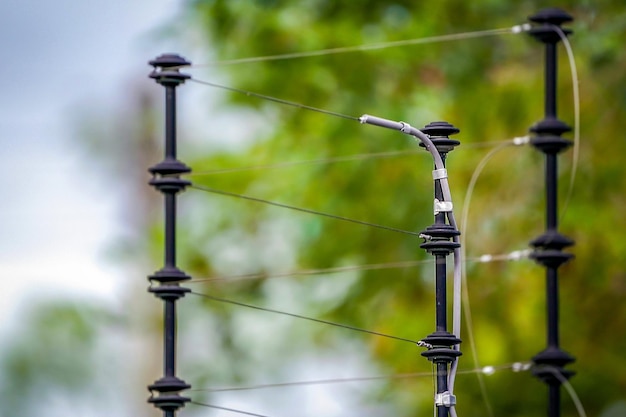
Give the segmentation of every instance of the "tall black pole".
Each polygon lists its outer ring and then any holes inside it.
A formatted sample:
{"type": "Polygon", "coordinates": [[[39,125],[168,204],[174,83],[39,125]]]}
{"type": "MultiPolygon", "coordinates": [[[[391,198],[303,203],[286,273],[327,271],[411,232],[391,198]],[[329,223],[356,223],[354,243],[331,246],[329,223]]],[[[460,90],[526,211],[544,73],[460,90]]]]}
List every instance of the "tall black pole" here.
{"type": "Polygon", "coordinates": [[[189,167],[177,160],[176,151],[176,87],[184,82],[190,76],[179,72],[180,68],[191,64],[183,58],[173,54],[164,54],[149,62],[155,68],[149,76],[165,88],[165,159],[148,170],[153,176],[150,184],[163,194],[165,202],[164,209],[165,236],[164,247],[164,266],[148,278],[152,282],[157,282],[159,286],[150,286],[149,291],[164,302],[164,313],[163,376],[148,387],[151,395],[148,401],[163,411],[164,417],[174,417],[177,410],[190,400],[179,393],[191,387],[176,376],[176,301],[190,291],[179,284],[191,278],[176,266],[176,196],[192,183],[180,178],[180,174],[191,172],[189,167]]]}
{"type": "MultiPolygon", "coordinates": [[[[448,381],[449,368],[452,363],[462,353],[453,347],[462,341],[447,330],[447,282],[446,257],[461,245],[452,239],[460,234],[456,228],[446,222],[446,207],[439,207],[438,202],[445,202],[440,179],[435,178],[435,223],[420,234],[427,240],[419,246],[435,257],[436,330],[421,341],[428,349],[421,354],[435,364],[437,373],[436,380],[436,394],[435,403],[437,410],[437,417],[449,417],[450,407],[455,404],[455,397],[449,392],[448,381]]],[[[447,153],[461,142],[449,138],[449,136],[458,133],[459,129],[446,122],[433,122],[421,129],[422,132],[428,135],[445,163],[447,153]]]]}
{"type": "Polygon", "coordinates": [[[574,372],[563,369],[566,364],[574,362],[575,358],[560,348],[559,341],[559,315],[558,268],[572,258],[572,254],[564,253],[563,249],[573,245],[574,241],[558,232],[558,209],[557,198],[558,186],[557,155],[571,145],[570,141],[560,137],[572,129],[557,118],[557,45],[561,38],[559,30],[568,36],[572,31],[560,28],[562,24],[573,20],[571,16],[559,9],[551,8],[542,10],[528,19],[535,24],[530,31],[531,35],[545,45],[545,98],[544,119],[535,124],[530,130],[534,135],[530,143],[545,155],[546,232],[531,242],[534,249],[531,257],[546,268],[546,316],[547,346],[544,350],[533,357],[534,375],[547,384],[549,393],[548,408],[548,417],[560,417],[560,392],[562,381],[572,377],[574,372]]]}

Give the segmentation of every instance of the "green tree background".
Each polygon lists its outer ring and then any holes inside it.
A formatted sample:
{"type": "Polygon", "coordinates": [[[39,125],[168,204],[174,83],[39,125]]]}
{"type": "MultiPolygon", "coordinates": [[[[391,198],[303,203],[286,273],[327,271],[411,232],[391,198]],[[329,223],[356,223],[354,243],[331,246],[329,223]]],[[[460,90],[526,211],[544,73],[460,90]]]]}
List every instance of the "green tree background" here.
{"type": "MultiPolygon", "coordinates": [[[[543,47],[526,35],[505,35],[487,38],[299,59],[217,67],[228,85],[354,116],[369,113],[420,126],[435,120],[447,120],[461,129],[461,146],[449,156],[450,181],[457,200],[462,201],[471,174],[487,150],[476,145],[523,135],[543,114],[543,47]]],[[[618,355],[624,347],[618,329],[623,328],[624,273],[618,261],[623,250],[619,233],[609,235],[597,231],[621,230],[620,207],[624,193],[616,176],[621,164],[620,142],[609,139],[619,130],[624,98],[621,75],[624,62],[617,48],[623,38],[623,6],[608,2],[567,2],[560,5],[575,17],[573,42],[580,76],[582,127],[577,181],[561,229],[576,240],[576,260],[561,270],[562,345],[579,358],[573,368],[581,374],[573,380],[591,415],[598,415],[609,405],[623,397],[625,368],[618,355]],[[598,201],[612,201],[598,210],[598,201]]],[[[430,165],[427,155],[412,154],[416,145],[401,135],[358,125],[353,122],[262,101],[238,94],[224,96],[224,105],[255,110],[271,130],[258,135],[243,151],[189,158],[196,171],[338,157],[353,154],[408,151],[401,156],[313,166],[193,177],[195,183],[418,232],[432,223],[430,165]]],[[[204,29],[211,57],[217,60],[287,53],[505,27],[520,23],[544,5],[537,2],[370,2],[190,1],[189,19],[204,29]]],[[[211,208],[190,220],[188,263],[196,266],[195,276],[279,271],[426,259],[415,238],[227,198],[206,196],[211,208]],[[233,248],[238,252],[234,265],[226,267],[220,257],[233,248]],[[290,242],[283,254],[276,240],[290,242]]],[[[276,283],[276,279],[244,284],[208,284],[204,291],[242,300],[261,300],[271,306],[291,306],[331,320],[418,339],[433,330],[432,271],[425,267],[359,272],[347,277],[328,275],[276,283]]],[[[544,270],[528,261],[513,263],[472,264],[467,267],[476,342],[481,364],[498,364],[527,359],[544,347],[544,270]]],[[[466,238],[468,255],[499,254],[521,249],[543,229],[543,175],[541,154],[528,147],[502,150],[492,159],[474,191],[466,238]]],[[[317,328],[309,330],[319,349],[333,349],[354,336],[387,372],[400,373],[426,369],[416,348],[394,341],[317,328]]],[[[495,414],[528,416],[543,413],[546,389],[527,374],[502,373],[488,378],[487,385],[495,414]]],[[[431,408],[430,380],[393,381],[368,399],[393,403],[399,415],[421,415],[431,408]]],[[[486,415],[474,376],[463,376],[458,383],[459,411],[465,415],[486,415]]],[[[573,125],[572,82],[563,50],[560,63],[559,104],[561,118],[573,125]]],[[[572,165],[570,151],[561,158],[563,202],[572,165]]],[[[287,330],[284,350],[278,361],[301,352],[292,345],[294,334],[287,330]]],[[[462,358],[463,367],[472,368],[471,354],[462,358]]],[[[574,412],[570,402],[563,400],[563,409],[574,412]]],[[[293,322],[294,330],[307,325],[293,322]]],[[[192,73],[202,79],[200,68],[192,73]]]]}
{"type": "MultiPolygon", "coordinates": [[[[434,331],[433,269],[429,262],[410,267],[274,278],[289,271],[427,260],[418,238],[190,189],[181,197],[180,266],[196,279],[259,274],[259,279],[229,279],[190,284],[195,291],[342,323],[417,340],[434,331]]],[[[421,231],[432,223],[431,159],[407,136],[347,120],[188,83],[180,88],[180,156],[195,169],[191,180],[196,184],[412,231],[421,231]],[[195,118],[185,126],[186,96],[204,93],[195,118]],[[366,154],[370,156],[340,162],[300,164],[260,169],[267,165],[338,158],[366,154]]],[[[189,69],[195,77],[357,117],[365,113],[408,122],[417,127],[442,119],[460,128],[461,145],[448,157],[449,175],[457,210],[467,204],[466,187],[479,161],[503,140],[525,135],[531,125],[543,117],[543,46],[526,35],[508,35],[306,58],[189,69]]],[[[561,344],[576,357],[574,385],[590,416],[622,416],[626,389],[624,349],[626,274],[620,262],[626,250],[621,238],[626,187],[620,178],[626,144],[618,139],[626,97],[623,74],[626,9],[617,1],[562,1],[559,5],[576,18],[571,25],[581,93],[581,141],[576,183],[560,227],[564,234],[576,239],[575,260],[561,269],[561,344]]],[[[198,0],[185,2],[167,35],[186,37],[207,61],[279,54],[507,27],[525,22],[526,17],[551,4],[537,1],[418,2],[410,1],[377,2],[198,0]]],[[[328,378],[430,372],[430,366],[414,345],[218,303],[190,295],[180,302],[179,375],[197,388],[250,385],[303,378],[313,370],[328,371],[328,378]]],[[[499,365],[528,360],[545,347],[544,270],[523,259],[517,262],[468,263],[468,282],[479,365],[499,365]]],[[[489,161],[473,192],[466,236],[468,257],[522,250],[544,230],[543,163],[540,153],[527,146],[503,148],[489,161]]],[[[328,414],[417,416],[432,412],[432,382],[430,376],[332,385],[341,405],[328,414]]],[[[527,372],[500,371],[484,378],[493,414],[527,417],[545,414],[546,388],[527,372]]],[[[268,415],[308,415],[296,387],[235,393],[192,392],[193,399],[243,409],[251,403],[268,415]]],[[[158,201],[143,190],[137,204],[128,204],[138,231],[119,251],[160,263],[162,240],[161,218],[146,207],[158,201]]],[[[141,101],[140,123],[123,131],[133,140],[107,158],[125,157],[129,167],[152,156],[156,162],[154,126],[161,126],[145,101],[141,101]]],[[[159,346],[160,304],[145,295],[149,308],[133,307],[123,320],[126,329],[159,346]]],[[[474,374],[461,374],[457,380],[458,414],[469,417],[489,415],[474,374]]],[[[3,366],[4,374],[21,376],[24,388],[39,382],[40,354],[17,348],[21,362],[8,355],[3,366]]],[[[33,329],[61,322],[77,338],[71,347],[86,350],[97,336],[76,317],[59,308],[57,321],[33,320],[33,329]]],[[[572,82],[564,51],[560,48],[559,117],[573,126],[572,82]]],[[[50,375],[79,375],[58,380],[69,390],[98,376],[88,362],[45,372],[42,381],[50,375]]],[[[146,385],[160,376],[158,351],[146,356],[141,374],[147,374],[146,385]]],[[[561,202],[565,201],[572,164],[571,150],[561,156],[561,202]]],[[[465,329],[461,369],[475,369],[465,329]]],[[[563,394],[564,415],[576,415],[571,401],[563,394]]],[[[204,415],[209,411],[190,405],[181,414],[204,415]]],[[[99,328],[110,328],[115,321],[102,312],[99,328]]],[[[159,415],[146,407],[145,415],[159,415]]]]}

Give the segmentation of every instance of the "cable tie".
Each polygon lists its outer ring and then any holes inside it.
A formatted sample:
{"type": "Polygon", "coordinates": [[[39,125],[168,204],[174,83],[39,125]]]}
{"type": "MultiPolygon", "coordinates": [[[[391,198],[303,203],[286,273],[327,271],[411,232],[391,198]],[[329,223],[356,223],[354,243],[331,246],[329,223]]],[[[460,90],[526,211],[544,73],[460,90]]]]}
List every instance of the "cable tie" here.
{"type": "Polygon", "coordinates": [[[421,233],[418,236],[418,237],[423,239],[427,241],[428,241],[432,240],[432,236],[427,234],[421,233]]]}
{"type": "Polygon", "coordinates": [[[518,146],[524,145],[529,143],[530,141],[530,136],[524,136],[520,137],[516,137],[512,139],[512,141],[513,145],[518,146]]]}
{"type": "Polygon", "coordinates": [[[448,178],[447,171],[448,170],[444,168],[442,169],[436,169],[432,171],[433,178],[434,180],[438,180],[448,178]]]}
{"type": "Polygon", "coordinates": [[[432,349],[433,347],[434,346],[428,343],[421,340],[417,342],[417,345],[420,347],[424,347],[428,349],[432,349]]]}
{"type": "Polygon", "coordinates": [[[525,24],[516,25],[511,28],[511,32],[515,34],[517,34],[529,31],[532,27],[532,25],[528,23],[523,23],[525,24]]]}
{"type": "Polygon", "coordinates": [[[456,405],[456,396],[455,396],[448,391],[444,391],[446,392],[436,394],[435,397],[435,403],[437,406],[441,406],[450,407],[456,405]]]}
{"type": "Polygon", "coordinates": [[[436,215],[442,212],[452,212],[453,210],[453,203],[450,201],[441,201],[435,198],[434,203],[434,215],[436,215]]]}

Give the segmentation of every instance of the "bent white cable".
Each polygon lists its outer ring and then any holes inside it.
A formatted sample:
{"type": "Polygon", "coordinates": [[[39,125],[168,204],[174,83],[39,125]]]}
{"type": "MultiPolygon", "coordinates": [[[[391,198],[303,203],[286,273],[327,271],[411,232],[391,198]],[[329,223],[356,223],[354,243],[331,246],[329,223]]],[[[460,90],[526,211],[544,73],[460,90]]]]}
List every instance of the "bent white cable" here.
{"type": "Polygon", "coordinates": [[[191,69],[240,64],[246,64],[271,61],[295,59],[356,52],[361,52],[422,44],[426,44],[450,41],[463,40],[491,36],[509,34],[518,34],[530,29],[530,24],[522,24],[511,27],[443,35],[438,35],[420,38],[384,42],[332,48],[318,50],[294,52],[282,54],[231,59],[211,62],[205,64],[189,66],[191,69]]]}
{"type": "MultiPolygon", "coordinates": [[[[455,218],[453,212],[452,199],[445,166],[441,156],[428,135],[404,122],[396,122],[368,115],[364,115],[359,118],[360,123],[370,124],[397,130],[415,137],[422,143],[431,154],[434,160],[435,170],[432,174],[436,182],[438,179],[442,192],[444,201],[449,203],[449,208],[446,208],[446,216],[450,225],[456,230],[458,230],[455,218]]],[[[462,262],[463,254],[458,247],[453,252],[454,265],[453,280],[453,335],[460,339],[461,315],[461,294],[462,262]]],[[[452,396],[458,365],[458,358],[452,362],[448,377],[448,391],[452,396]]],[[[455,236],[452,241],[460,244],[459,237],[455,236]]],[[[458,350],[459,346],[455,345],[454,349],[458,350]]]]}
{"type": "Polygon", "coordinates": [[[442,159],[428,136],[409,124],[404,122],[398,122],[370,115],[364,114],[358,119],[360,123],[373,125],[399,131],[406,134],[413,136],[420,140],[433,157],[436,169],[445,169],[442,159]]]}
{"type": "MultiPolygon", "coordinates": [[[[454,269],[453,276],[453,316],[452,320],[453,326],[453,334],[460,340],[461,327],[462,297],[461,293],[462,281],[462,268],[464,252],[461,249],[461,243],[458,235],[453,237],[454,243],[459,243],[459,247],[455,248],[453,254],[454,269]]],[[[448,378],[448,390],[454,395],[454,388],[458,366],[458,357],[452,362],[448,378]]],[[[459,230],[453,212],[449,212],[447,215],[449,223],[453,226],[455,230],[459,230]]],[[[454,349],[460,351],[460,346],[455,344],[454,349]]],[[[455,417],[455,412],[451,408],[452,417],[455,417]]]]}
{"type": "MultiPolygon", "coordinates": [[[[477,181],[484,168],[490,159],[501,150],[510,146],[520,146],[528,143],[530,138],[526,136],[514,138],[511,140],[501,144],[486,154],[478,164],[475,169],[469,182],[463,206],[461,221],[460,250],[462,259],[466,253],[466,234],[468,227],[468,223],[469,209],[471,205],[471,198],[477,181]]],[[[460,267],[461,280],[462,306],[464,312],[470,350],[475,367],[480,367],[473,330],[472,319],[468,288],[466,267],[465,263],[461,263],[460,267]]],[[[479,372],[477,375],[479,386],[487,411],[488,416],[493,417],[493,411],[488,396],[483,376],[479,372]]],[[[454,375],[451,371],[449,385],[454,385],[454,375]]],[[[456,369],[456,363],[452,366],[456,369]]]]}
{"type": "Polygon", "coordinates": [[[562,384],[567,391],[571,398],[575,406],[580,417],[587,417],[587,415],[583,405],[580,399],[571,383],[561,374],[559,370],[550,366],[546,366],[542,368],[552,373],[562,384]]]}
{"type": "MultiPolygon", "coordinates": [[[[475,185],[480,174],[491,157],[501,150],[511,145],[510,143],[506,143],[495,148],[485,155],[479,163],[473,173],[468,186],[463,207],[461,221],[461,252],[465,254],[466,235],[469,210],[471,199],[475,185]]],[[[468,339],[470,350],[475,367],[480,367],[474,335],[467,280],[467,273],[466,266],[462,264],[462,295],[468,339]]],[[[487,415],[490,417],[494,416],[492,407],[487,392],[483,374],[477,372],[477,377],[481,394],[487,410],[487,415]]]]}
{"type": "Polygon", "coordinates": [[[559,26],[553,25],[553,27],[561,39],[566,50],[571,73],[574,107],[574,139],[572,161],[572,166],[568,190],[561,213],[561,217],[563,217],[571,200],[579,161],[580,145],[580,104],[579,83],[576,64],[572,48],[568,38],[561,28],[559,26]]]}

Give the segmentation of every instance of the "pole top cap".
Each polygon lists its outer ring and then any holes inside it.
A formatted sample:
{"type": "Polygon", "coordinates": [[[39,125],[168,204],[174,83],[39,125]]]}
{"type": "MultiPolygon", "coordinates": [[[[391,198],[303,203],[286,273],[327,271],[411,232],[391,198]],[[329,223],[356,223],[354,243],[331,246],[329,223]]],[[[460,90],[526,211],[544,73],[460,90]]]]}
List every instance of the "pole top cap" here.
{"type": "Polygon", "coordinates": [[[165,53],[150,61],[149,60],[149,65],[153,66],[154,70],[150,73],[149,77],[155,79],[160,84],[164,86],[174,87],[185,82],[185,80],[191,78],[190,75],[182,73],[179,71],[181,67],[189,66],[191,63],[179,55],[171,53],[165,53]]]}
{"type": "Polygon", "coordinates": [[[420,130],[424,133],[432,137],[447,137],[456,134],[460,132],[460,130],[451,124],[445,121],[436,121],[430,123],[420,130]]]}
{"type": "Polygon", "coordinates": [[[559,26],[564,23],[573,21],[573,17],[561,9],[557,8],[547,8],[541,10],[528,18],[532,22],[540,24],[551,24],[559,26]]]}
{"type": "Polygon", "coordinates": [[[181,56],[173,53],[165,53],[152,60],[148,64],[156,68],[157,67],[165,68],[189,66],[191,63],[181,56]]]}
{"type": "MultiPolygon", "coordinates": [[[[455,139],[450,139],[449,136],[454,135],[460,132],[460,130],[451,124],[445,121],[436,121],[430,123],[419,130],[428,135],[436,148],[440,153],[444,155],[451,151],[461,143],[455,139]]],[[[421,142],[419,146],[424,146],[421,142]]]]}

